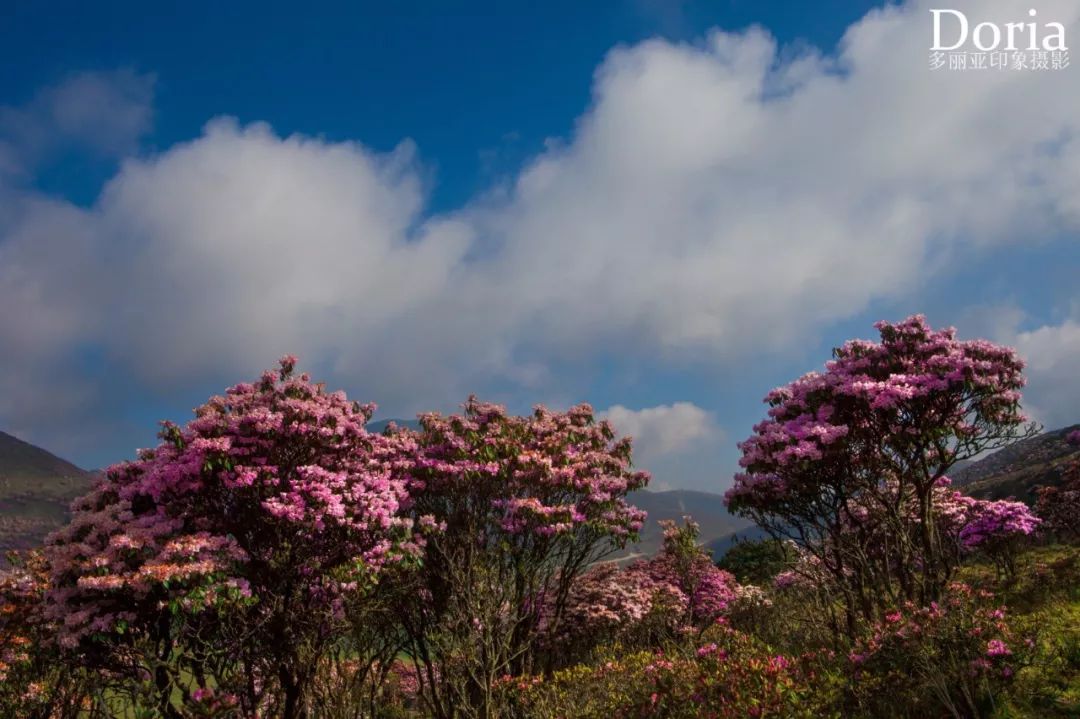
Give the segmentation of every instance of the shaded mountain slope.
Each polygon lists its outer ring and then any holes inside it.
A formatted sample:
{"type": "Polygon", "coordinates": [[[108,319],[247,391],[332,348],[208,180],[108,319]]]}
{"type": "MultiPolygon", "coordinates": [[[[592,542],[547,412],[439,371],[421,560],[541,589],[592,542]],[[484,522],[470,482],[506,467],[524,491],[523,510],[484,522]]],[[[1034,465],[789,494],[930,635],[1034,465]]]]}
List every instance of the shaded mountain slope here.
{"type": "Polygon", "coordinates": [[[1080,447],[1066,443],[1066,436],[1080,428],[1080,424],[1068,427],[1049,431],[1013,444],[959,470],[952,475],[954,484],[964,492],[985,499],[997,499],[1012,497],[1030,504],[1035,501],[1035,489],[1041,485],[1054,485],[1060,482],[1062,468],[1076,458],[1080,458],[1080,447]]]}
{"type": "Polygon", "coordinates": [[[89,490],[92,474],[44,450],[0,431],[0,551],[28,548],[39,545],[46,535],[67,520],[69,502],[89,490]]]}
{"type": "Polygon", "coordinates": [[[683,516],[690,515],[700,526],[700,541],[708,546],[750,526],[747,520],[731,515],[724,507],[722,494],[688,490],[673,490],[654,492],[645,490],[632,493],[627,499],[630,503],[646,511],[648,518],[638,543],[629,546],[623,554],[627,556],[652,555],[661,547],[663,535],[659,520],[672,520],[681,523],[683,516]]]}

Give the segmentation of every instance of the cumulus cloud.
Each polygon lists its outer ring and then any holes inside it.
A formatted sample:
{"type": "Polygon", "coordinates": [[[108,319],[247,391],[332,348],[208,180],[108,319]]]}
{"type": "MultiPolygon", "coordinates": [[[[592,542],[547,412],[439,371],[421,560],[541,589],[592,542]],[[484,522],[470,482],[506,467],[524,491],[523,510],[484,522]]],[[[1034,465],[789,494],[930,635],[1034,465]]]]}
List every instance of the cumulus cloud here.
{"type": "Polygon", "coordinates": [[[301,137],[279,138],[263,125],[240,127],[230,119],[211,122],[201,138],[149,159],[129,162],[105,189],[97,210],[98,220],[108,228],[110,256],[123,274],[122,288],[111,298],[116,313],[112,341],[148,378],[171,382],[193,373],[242,368],[268,360],[294,346],[318,358],[333,360],[345,349],[358,351],[392,324],[438,301],[467,247],[466,236],[451,223],[418,225],[422,196],[411,144],[405,143],[389,154],[377,155],[356,144],[329,144],[301,137]]]}
{"type": "Polygon", "coordinates": [[[1025,392],[1025,405],[1031,415],[1048,429],[1054,429],[1080,422],[1080,321],[1069,319],[1058,325],[1045,325],[1033,330],[1019,333],[1015,341],[1016,347],[1027,362],[1026,374],[1028,378],[1028,386],[1025,392]]]}
{"type": "MultiPolygon", "coordinates": [[[[1075,194],[1064,189],[1080,165],[1073,158],[1080,98],[1066,91],[1068,73],[932,73],[926,68],[928,15],[925,3],[876,11],[849,29],[837,57],[804,56],[790,62],[779,61],[773,41],[760,30],[734,35],[715,31],[696,46],[655,41],[613,52],[597,74],[594,108],[582,118],[572,143],[541,156],[521,174],[508,199],[480,218],[489,234],[501,239],[500,253],[491,263],[489,287],[517,294],[529,327],[564,348],[609,341],[634,352],[698,352],[713,356],[787,345],[835,319],[857,313],[873,301],[913,290],[957,256],[996,242],[1036,238],[1050,225],[1070,224],[1075,194]]],[[[1045,10],[1077,32],[1078,6],[1061,3],[1045,10]]],[[[1008,16],[1006,3],[981,3],[970,11],[982,17],[1008,16]]]]}
{"type": "Polygon", "coordinates": [[[633,410],[617,404],[599,414],[609,420],[618,434],[633,437],[636,455],[648,458],[678,452],[685,449],[696,441],[707,439],[719,440],[722,435],[711,414],[690,402],[676,402],[672,404],[633,410]]]}
{"type": "MultiPolygon", "coordinates": [[[[1080,95],[1073,91],[1075,72],[932,73],[927,67],[929,4],[915,2],[874,11],[850,27],[837,53],[789,56],[764,31],[712,32],[695,44],[654,40],[614,50],[596,71],[592,103],[568,139],[552,142],[506,187],[494,188],[456,212],[436,217],[425,211],[424,174],[410,142],[385,155],[356,144],[277,135],[269,126],[214,119],[197,138],[152,155],[133,153],[88,211],[0,186],[0,302],[40,321],[0,320],[0,345],[17,347],[25,367],[37,356],[72,356],[91,346],[116,368],[154,389],[212,375],[226,381],[255,372],[285,350],[399,413],[496,386],[540,390],[567,381],[551,370],[614,355],[660,362],[675,356],[713,363],[789,347],[834,322],[943,276],[952,260],[1008,241],[1030,242],[1075,230],[1080,220],[1080,95]]],[[[151,117],[145,98],[153,81],[124,75],[64,85],[3,116],[8,140],[0,164],[23,165],[43,147],[27,118],[48,118],[49,137],[74,135],[91,126],[101,151],[129,153],[151,117]]],[[[1080,5],[1062,0],[1041,5],[1040,17],[1054,17],[1080,37],[1080,5]]],[[[1014,2],[964,2],[971,17],[1017,21],[1014,2]]],[[[1030,341],[1070,340],[1060,332],[1030,341]]],[[[0,405],[0,419],[18,410],[0,405]]]]}

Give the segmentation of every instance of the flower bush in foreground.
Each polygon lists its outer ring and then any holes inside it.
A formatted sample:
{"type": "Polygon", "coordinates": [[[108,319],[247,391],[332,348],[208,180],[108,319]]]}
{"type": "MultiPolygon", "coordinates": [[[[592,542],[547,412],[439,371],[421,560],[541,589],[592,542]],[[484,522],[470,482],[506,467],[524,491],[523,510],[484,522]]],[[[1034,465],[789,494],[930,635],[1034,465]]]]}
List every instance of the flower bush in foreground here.
{"type": "Polygon", "coordinates": [[[942,600],[923,607],[907,604],[892,610],[857,641],[849,656],[853,674],[850,691],[857,706],[873,715],[887,715],[899,705],[913,715],[923,712],[928,716],[946,710],[952,717],[983,716],[985,709],[1028,661],[1034,645],[1033,638],[1020,636],[1009,626],[1007,608],[995,602],[993,594],[960,583],[950,585],[942,600]]]}
{"type": "Polygon", "coordinates": [[[772,653],[747,635],[717,623],[687,649],[624,652],[617,646],[601,652],[592,663],[560,671],[548,678],[536,676],[506,677],[499,684],[507,716],[515,717],[605,719],[612,717],[730,718],[767,717],[807,718],[837,716],[837,677],[829,673],[818,655],[793,657],[772,653]]]}
{"type": "Polygon", "coordinates": [[[569,590],[589,564],[623,545],[639,531],[645,514],[625,501],[628,493],[646,486],[648,475],[632,468],[630,439],[618,439],[607,421],[596,421],[588,404],[559,413],[537,406],[530,416],[512,416],[503,407],[469,398],[460,415],[421,414],[419,432],[391,431],[390,436],[416,447],[401,469],[407,474],[412,516],[419,522],[430,521],[440,529],[426,543],[419,572],[405,580],[414,583],[402,593],[399,615],[409,640],[405,650],[417,666],[421,695],[430,714],[444,718],[463,712],[491,716],[491,683],[502,674],[529,671],[555,660],[539,653],[541,632],[557,632],[569,590]]]}
{"type": "Polygon", "coordinates": [[[57,627],[45,618],[43,600],[48,587],[48,567],[39,552],[22,555],[9,555],[13,565],[10,569],[0,571],[0,717],[74,716],[82,706],[85,698],[85,688],[79,676],[63,662],[54,640],[57,627]]]}
{"type": "Polygon", "coordinates": [[[823,373],[812,372],[767,395],[768,416],[741,445],[743,470],[725,497],[731,511],[748,517],[778,537],[791,537],[816,556],[822,570],[830,574],[846,609],[848,630],[853,629],[857,615],[869,620],[891,602],[895,593],[924,604],[938,596],[956,563],[937,523],[935,502],[941,480],[956,462],[1010,443],[1027,432],[1019,405],[1023,363],[1013,350],[986,342],[957,340],[953,329],[934,330],[918,314],[899,323],[878,322],[880,342],[852,340],[835,350],[823,373]]]}
{"type": "Polygon", "coordinates": [[[407,522],[398,513],[407,496],[405,482],[393,471],[400,454],[396,439],[368,433],[363,427],[373,411],[294,373],[295,359],[286,356],[277,372],[267,372],[255,383],[237,385],[196,410],[196,418],[183,428],[165,423],[158,448],[142,452],[137,460],[113,466],[90,494],[75,503],[72,523],[49,539],[52,585],[47,616],[60,625],[60,643],[89,664],[151,680],[157,688],[160,714],[176,715],[175,701],[191,703],[194,694],[225,684],[238,693],[246,711],[253,712],[270,685],[280,688],[281,704],[273,710],[290,719],[301,715],[315,660],[338,635],[346,603],[375,581],[381,569],[416,552],[407,522]],[[170,666],[168,660],[180,656],[184,666],[170,666]]]}

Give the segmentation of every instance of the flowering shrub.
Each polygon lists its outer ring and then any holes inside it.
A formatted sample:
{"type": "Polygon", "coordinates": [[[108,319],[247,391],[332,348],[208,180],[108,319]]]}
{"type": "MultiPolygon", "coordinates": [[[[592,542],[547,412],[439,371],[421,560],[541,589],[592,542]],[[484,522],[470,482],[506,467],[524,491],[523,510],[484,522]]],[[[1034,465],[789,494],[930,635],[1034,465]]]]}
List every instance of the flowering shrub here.
{"type": "Polygon", "coordinates": [[[698,628],[706,626],[720,617],[734,597],[735,579],[730,573],[717,567],[713,562],[710,553],[703,550],[698,545],[699,525],[688,517],[684,517],[684,523],[681,527],[671,520],[662,521],[663,535],[663,546],[660,554],[648,563],[647,571],[653,580],[672,587],[680,598],[681,619],[685,625],[698,628]]]}
{"type": "Polygon", "coordinates": [[[586,656],[590,649],[602,643],[617,640],[631,644],[646,643],[653,639],[671,634],[675,623],[676,607],[682,600],[670,585],[658,584],[650,577],[643,562],[628,568],[621,568],[615,563],[601,564],[587,571],[571,588],[558,633],[552,638],[555,646],[561,648],[567,660],[586,656]]]}
{"type": "Polygon", "coordinates": [[[726,609],[725,616],[731,627],[759,636],[766,634],[766,628],[774,618],[773,611],[775,604],[774,600],[770,593],[758,586],[747,584],[735,585],[733,596],[726,609]]]}
{"type": "Polygon", "coordinates": [[[662,550],[650,560],[638,561],[623,570],[613,564],[603,564],[589,570],[571,587],[560,627],[555,639],[565,660],[576,655],[571,649],[578,649],[578,654],[602,643],[615,640],[632,645],[654,644],[667,638],[702,630],[720,617],[735,598],[739,588],[731,574],[715,566],[710,556],[697,545],[699,526],[687,517],[681,527],[670,521],[663,522],[664,542],[662,550]]]}
{"type": "Polygon", "coordinates": [[[626,494],[647,484],[648,474],[632,469],[630,439],[618,439],[607,421],[596,421],[588,404],[559,413],[537,406],[530,416],[512,416],[502,407],[469,398],[460,415],[421,414],[419,432],[391,431],[391,436],[415,448],[401,465],[411,496],[410,514],[419,522],[426,516],[440,529],[427,542],[419,572],[407,580],[416,583],[400,594],[399,614],[410,641],[405,649],[419,668],[420,692],[432,716],[451,716],[489,706],[491,681],[504,674],[526,671],[544,659],[536,652],[541,631],[556,632],[570,588],[588,565],[633,538],[642,525],[645,513],[627,504],[626,494]]]}
{"type": "Polygon", "coordinates": [[[537,676],[507,677],[499,684],[509,717],[579,717],[583,719],[617,717],[725,718],[768,717],[836,717],[836,677],[828,673],[816,655],[792,657],[771,653],[746,635],[720,624],[711,628],[690,650],[623,652],[615,648],[602,652],[593,664],[560,671],[547,679],[537,676]]]}
{"type": "Polygon", "coordinates": [[[889,602],[894,591],[924,603],[936,597],[955,566],[938,526],[935,504],[941,480],[955,462],[1006,444],[1023,435],[1025,418],[1019,408],[1023,363],[1013,350],[983,341],[957,341],[954,329],[933,330],[920,315],[895,324],[879,321],[880,342],[853,340],[836,349],[823,373],[810,373],[768,394],[769,417],[754,427],[754,434],[741,444],[743,470],[725,497],[731,511],[749,517],[776,536],[790,536],[819,558],[821,569],[830,574],[846,607],[848,629],[853,629],[856,615],[870,618],[889,602]]]}
{"type": "Polygon", "coordinates": [[[158,448],[141,452],[137,460],[110,467],[92,492],[75,503],[72,523],[49,539],[52,586],[46,615],[60,625],[59,643],[96,665],[135,672],[136,679],[152,678],[159,691],[159,712],[171,717],[175,698],[191,702],[193,689],[208,690],[210,676],[222,687],[233,671],[245,710],[252,712],[259,693],[253,682],[281,684],[281,716],[294,717],[301,713],[312,666],[342,625],[346,601],[374,580],[382,568],[415,552],[408,521],[397,515],[406,497],[405,481],[394,474],[398,439],[370,434],[363,428],[374,407],[348,401],[343,392],[329,393],[304,375],[294,376],[295,358],[285,357],[277,372],[267,372],[254,384],[239,384],[202,406],[186,428],[165,423],[158,448]],[[189,666],[167,668],[158,658],[182,656],[189,666]],[[196,688],[180,681],[194,676],[196,688]]]}
{"type": "Polygon", "coordinates": [[[0,572],[0,716],[11,717],[55,716],[73,716],[87,699],[83,678],[63,663],[54,641],[57,627],[43,617],[44,598],[48,585],[48,566],[38,551],[23,555],[11,554],[12,568],[0,572]]]}
{"type": "Polygon", "coordinates": [[[1015,576],[1015,555],[1017,544],[1021,539],[1032,534],[1041,522],[1024,503],[1015,501],[980,501],[972,508],[970,521],[960,530],[959,538],[962,545],[968,551],[980,551],[993,559],[1000,572],[1011,579],[1015,576]]]}
{"type": "Polygon", "coordinates": [[[1025,503],[1014,501],[980,502],[973,512],[973,517],[963,528],[960,533],[960,539],[964,547],[971,549],[981,548],[992,542],[1008,540],[1018,536],[1026,536],[1032,534],[1040,522],[1030,511],[1025,503]]]}
{"type": "Polygon", "coordinates": [[[952,716],[982,716],[984,710],[1027,662],[1034,645],[1033,639],[1017,636],[1008,623],[1006,607],[993,603],[993,594],[960,583],[949,586],[941,602],[919,607],[909,603],[886,614],[883,620],[872,625],[849,654],[854,679],[849,685],[852,697],[858,706],[874,715],[887,714],[900,705],[913,714],[924,712],[928,716],[946,709],[952,716]]]}

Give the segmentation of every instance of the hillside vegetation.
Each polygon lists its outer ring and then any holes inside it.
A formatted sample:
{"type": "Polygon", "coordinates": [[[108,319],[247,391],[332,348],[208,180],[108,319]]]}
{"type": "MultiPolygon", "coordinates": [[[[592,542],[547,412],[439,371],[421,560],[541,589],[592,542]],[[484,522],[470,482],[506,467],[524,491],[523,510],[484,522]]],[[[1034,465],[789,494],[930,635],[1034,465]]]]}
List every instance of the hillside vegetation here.
{"type": "Polygon", "coordinates": [[[1017,442],[994,453],[954,473],[952,479],[968,493],[974,496],[995,499],[1014,497],[1030,504],[1035,503],[1035,490],[1041,486],[1057,486],[1062,482],[1065,469],[1080,456],[1080,448],[1068,442],[1067,438],[1080,428],[1080,424],[1046,432],[1017,442]]]}
{"type": "Polygon", "coordinates": [[[47,534],[61,526],[69,516],[68,504],[89,489],[91,474],[43,450],[8,434],[0,431],[0,551],[30,548],[39,545],[47,534]]]}
{"type": "Polygon", "coordinates": [[[0,575],[0,716],[52,719],[205,718],[325,719],[815,718],[819,717],[995,719],[1076,716],[1079,709],[1080,459],[1061,466],[1058,484],[1038,490],[1036,503],[972,497],[949,480],[953,467],[1033,436],[1020,405],[1023,363],[1013,350],[983,341],[963,341],[915,316],[898,323],[877,323],[880,341],[853,340],[836,349],[824,371],[804,375],[766,395],[767,417],[754,425],[723,506],[771,538],[736,543],[716,563],[703,546],[702,526],[691,519],[661,522],[656,552],[609,562],[645,543],[646,514],[635,502],[645,498],[681,512],[695,495],[643,493],[650,477],[632,462],[632,442],[583,404],[558,412],[539,406],[523,417],[470,396],[458,414],[424,413],[417,426],[368,431],[374,405],[357,403],[296,371],[294,358],[207,401],[186,425],[163,424],[158,446],[110,469],[72,507],[72,520],[0,575]]]}

